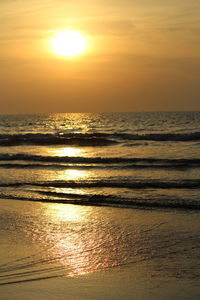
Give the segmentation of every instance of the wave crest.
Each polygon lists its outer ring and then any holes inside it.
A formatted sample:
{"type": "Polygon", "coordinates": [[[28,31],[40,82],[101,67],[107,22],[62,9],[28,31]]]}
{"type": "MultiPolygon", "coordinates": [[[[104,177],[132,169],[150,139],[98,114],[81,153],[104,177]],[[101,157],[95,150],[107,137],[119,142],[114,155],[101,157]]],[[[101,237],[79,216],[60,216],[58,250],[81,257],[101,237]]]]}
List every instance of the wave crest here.
{"type": "Polygon", "coordinates": [[[66,145],[89,146],[106,146],[113,145],[117,143],[121,143],[125,141],[158,141],[162,142],[167,141],[196,141],[200,140],[200,132],[193,132],[189,133],[163,133],[141,134],[113,133],[114,134],[106,133],[68,133],[58,134],[60,133],[52,134],[36,134],[32,133],[22,134],[0,134],[0,146],[7,146],[30,145],[66,145]]]}

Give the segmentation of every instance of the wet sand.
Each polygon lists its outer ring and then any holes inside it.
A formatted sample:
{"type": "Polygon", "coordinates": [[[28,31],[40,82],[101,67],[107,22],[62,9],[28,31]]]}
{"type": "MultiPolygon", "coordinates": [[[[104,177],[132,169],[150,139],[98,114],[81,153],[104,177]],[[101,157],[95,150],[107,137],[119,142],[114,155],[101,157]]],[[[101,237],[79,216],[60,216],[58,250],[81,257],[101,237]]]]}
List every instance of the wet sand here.
{"type": "Polygon", "coordinates": [[[199,212],[184,210],[157,209],[157,210],[96,207],[89,207],[70,205],[2,200],[0,204],[1,211],[0,226],[1,231],[0,268],[1,275],[0,300],[39,299],[123,299],[199,299],[200,291],[199,285],[200,281],[199,254],[200,241],[199,232],[199,212]]]}

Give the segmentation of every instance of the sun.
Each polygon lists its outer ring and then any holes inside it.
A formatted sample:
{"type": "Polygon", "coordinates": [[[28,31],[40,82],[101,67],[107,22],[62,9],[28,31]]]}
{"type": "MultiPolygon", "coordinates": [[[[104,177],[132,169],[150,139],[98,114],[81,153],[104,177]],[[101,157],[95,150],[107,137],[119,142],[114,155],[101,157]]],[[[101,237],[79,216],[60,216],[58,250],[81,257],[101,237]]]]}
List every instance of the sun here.
{"type": "Polygon", "coordinates": [[[86,50],[87,46],[87,42],[85,37],[83,35],[76,31],[69,30],[65,30],[57,33],[52,40],[52,44],[54,52],[59,55],[69,57],[78,55],[82,53],[86,50]]]}

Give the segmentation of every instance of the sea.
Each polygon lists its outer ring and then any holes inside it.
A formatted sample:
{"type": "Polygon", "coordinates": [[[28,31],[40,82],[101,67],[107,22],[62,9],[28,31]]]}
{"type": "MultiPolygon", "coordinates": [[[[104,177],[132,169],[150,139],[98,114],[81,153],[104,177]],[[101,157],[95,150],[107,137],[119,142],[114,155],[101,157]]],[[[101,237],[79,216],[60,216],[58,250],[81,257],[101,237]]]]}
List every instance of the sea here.
{"type": "Polygon", "coordinates": [[[0,232],[4,246],[0,251],[0,285],[16,284],[45,279],[80,276],[113,268],[121,268],[141,262],[165,259],[165,267],[158,267],[163,265],[160,260],[153,272],[162,272],[163,276],[186,277],[193,281],[199,280],[199,267],[198,253],[200,245],[199,228],[200,196],[200,112],[181,112],[77,113],[34,115],[0,115],[0,201],[1,205],[0,232]],[[193,260],[188,261],[192,254],[193,260]]]}

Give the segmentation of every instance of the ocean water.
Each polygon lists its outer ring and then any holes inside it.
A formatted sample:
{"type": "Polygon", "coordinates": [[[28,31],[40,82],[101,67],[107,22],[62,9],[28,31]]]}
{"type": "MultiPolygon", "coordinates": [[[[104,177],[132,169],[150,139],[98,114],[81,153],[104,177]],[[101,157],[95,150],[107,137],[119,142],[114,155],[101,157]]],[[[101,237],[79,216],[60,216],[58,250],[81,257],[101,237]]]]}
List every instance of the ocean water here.
{"type": "MultiPolygon", "coordinates": [[[[200,243],[198,231],[200,203],[200,112],[150,112],[144,113],[65,114],[0,116],[0,158],[1,238],[5,246],[0,250],[1,258],[0,273],[0,284],[4,285],[51,278],[77,276],[140,262],[167,259],[167,264],[159,272],[173,276],[186,277],[192,280],[198,278],[197,260],[200,243]]],[[[154,271],[164,264],[160,261],[154,271]]]]}
{"type": "Polygon", "coordinates": [[[20,199],[35,201],[47,201],[93,205],[145,206],[150,207],[154,206],[199,209],[200,205],[199,193],[200,181],[200,112],[175,112],[173,113],[124,113],[102,114],[68,114],[37,116],[1,116],[0,121],[0,154],[1,198],[20,199]]]}

